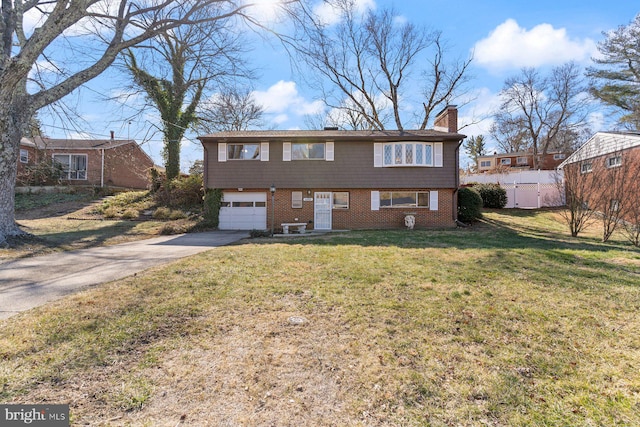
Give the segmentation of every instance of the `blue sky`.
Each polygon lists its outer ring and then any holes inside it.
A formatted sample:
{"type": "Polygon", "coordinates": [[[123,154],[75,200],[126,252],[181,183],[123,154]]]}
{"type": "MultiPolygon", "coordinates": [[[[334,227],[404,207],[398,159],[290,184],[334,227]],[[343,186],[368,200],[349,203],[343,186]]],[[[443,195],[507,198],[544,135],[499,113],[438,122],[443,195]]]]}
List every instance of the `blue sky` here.
{"type": "MultiPolygon", "coordinates": [[[[468,86],[475,99],[460,110],[459,122],[462,126],[471,122],[479,122],[460,130],[467,136],[486,134],[491,123],[490,113],[498,104],[498,94],[506,78],[517,74],[522,67],[537,67],[543,70],[572,60],[583,66],[589,66],[591,58],[597,54],[596,44],[603,39],[602,32],[628,24],[640,11],[633,1],[606,2],[590,0],[565,0],[526,2],[507,0],[438,1],[434,0],[358,0],[363,7],[394,7],[400,18],[441,31],[449,46],[449,56],[464,57],[474,54],[470,72],[473,78],[468,86]]],[[[118,138],[132,138],[137,140],[156,162],[161,163],[161,137],[154,127],[157,121],[152,111],[129,122],[128,115],[132,113],[123,102],[105,102],[104,95],[116,95],[126,84],[126,79],[113,70],[90,83],[69,99],[82,112],[84,123],[72,129],[61,121],[42,116],[45,133],[53,137],[81,137],[106,138],[113,129],[118,138]]],[[[253,43],[251,57],[260,77],[253,82],[255,98],[265,107],[265,128],[300,129],[305,127],[304,115],[317,111],[320,107],[317,96],[299,80],[293,72],[285,51],[279,44],[252,37],[253,43]]],[[[202,158],[202,151],[195,134],[191,134],[183,142],[182,156],[183,170],[194,161],[202,158]]],[[[606,116],[596,113],[591,118],[594,132],[609,127],[606,116]]],[[[274,0],[257,0],[263,6],[254,12],[257,16],[268,17],[274,0]]]]}

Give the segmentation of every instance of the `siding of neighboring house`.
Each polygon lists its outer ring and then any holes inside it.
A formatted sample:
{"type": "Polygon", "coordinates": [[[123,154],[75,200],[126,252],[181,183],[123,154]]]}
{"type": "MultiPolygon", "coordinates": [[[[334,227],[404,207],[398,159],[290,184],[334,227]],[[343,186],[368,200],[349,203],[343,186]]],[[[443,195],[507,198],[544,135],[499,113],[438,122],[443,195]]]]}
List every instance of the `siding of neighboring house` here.
{"type": "Polygon", "coordinates": [[[612,203],[620,203],[622,210],[621,218],[631,221],[638,219],[640,204],[640,134],[633,134],[600,132],[595,135],[561,165],[565,172],[565,176],[575,176],[579,181],[577,185],[583,190],[585,201],[590,208],[601,212],[610,207],[612,203]],[[636,209],[636,213],[631,213],[628,209],[636,209]]]}
{"type": "MultiPolygon", "coordinates": [[[[271,216],[276,216],[273,225],[276,230],[283,223],[306,223],[310,229],[320,227],[317,222],[318,202],[323,196],[333,197],[330,213],[330,229],[384,229],[404,227],[404,219],[407,214],[415,215],[417,227],[455,227],[457,204],[458,172],[458,150],[463,136],[454,132],[432,131],[382,132],[330,131],[275,131],[225,132],[200,137],[205,153],[205,187],[222,189],[227,201],[223,203],[223,209],[245,209],[257,218],[252,224],[271,227],[271,216]],[[384,154],[384,144],[411,144],[417,160],[418,145],[430,146],[432,162],[431,166],[383,166],[381,158],[384,154]],[[321,160],[290,160],[290,143],[324,143],[327,155],[321,160]],[[261,157],[250,160],[226,159],[229,145],[242,144],[261,144],[261,157]],[[383,206],[390,192],[395,197],[415,196],[417,206],[383,206]],[[333,204],[335,197],[348,197],[348,207],[333,204]],[[276,187],[273,206],[269,189],[272,184],[276,187]],[[262,157],[268,151],[268,158],[262,157]]],[[[420,157],[426,159],[427,148],[420,148],[420,157]]],[[[220,224],[222,228],[233,225],[220,224]]]]}
{"type": "Polygon", "coordinates": [[[28,162],[18,161],[18,181],[24,178],[28,172],[28,168],[32,167],[46,159],[51,159],[56,155],[86,156],[86,174],[84,173],[62,179],[66,185],[79,185],[108,186],[143,189],[148,188],[150,183],[149,171],[154,165],[152,160],[134,141],[100,140],[91,141],[83,140],[63,140],[43,139],[39,138],[33,141],[23,138],[20,149],[28,153],[28,162]]]}

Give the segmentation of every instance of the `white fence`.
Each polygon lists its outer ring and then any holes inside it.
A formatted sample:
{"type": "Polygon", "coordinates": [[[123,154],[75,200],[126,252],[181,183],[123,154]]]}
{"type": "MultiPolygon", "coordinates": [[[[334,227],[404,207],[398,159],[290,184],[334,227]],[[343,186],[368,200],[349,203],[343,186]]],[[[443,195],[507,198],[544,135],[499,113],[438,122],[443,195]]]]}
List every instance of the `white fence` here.
{"type": "Polygon", "coordinates": [[[564,196],[558,190],[557,180],[563,181],[563,171],[552,171],[544,170],[532,171],[528,170],[507,173],[491,174],[487,173],[481,174],[477,174],[461,175],[460,179],[462,184],[474,183],[496,183],[506,190],[508,200],[506,208],[535,208],[559,206],[563,205],[564,196]]]}

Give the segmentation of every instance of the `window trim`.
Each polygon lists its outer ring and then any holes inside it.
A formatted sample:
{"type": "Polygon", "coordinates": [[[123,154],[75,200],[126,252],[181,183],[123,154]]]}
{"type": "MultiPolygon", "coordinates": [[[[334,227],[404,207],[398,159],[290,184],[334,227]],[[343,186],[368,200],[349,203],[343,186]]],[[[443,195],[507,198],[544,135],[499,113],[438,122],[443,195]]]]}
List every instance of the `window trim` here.
{"type": "Polygon", "coordinates": [[[337,192],[332,192],[332,209],[339,210],[348,210],[350,207],[350,195],[348,191],[335,191],[337,192]],[[337,194],[346,194],[346,206],[343,206],[335,203],[335,195],[337,194]]]}
{"type": "Polygon", "coordinates": [[[590,162],[582,162],[580,166],[580,170],[582,174],[584,174],[592,172],[593,168],[592,162],[588,161],[590,162]]]}
{"type": "Polygon", "coordinates": [[[503,165],[508,165],[510,166],[512,162],[511,163],[511,158],[501,158],[500,160],[500,164],[503,165]]]}
{"type": "Polygon", "coordinates": [[[62,180],[63,179],[71,181],[81,181],[88,180],[88,154],[61,153],[52,153],[52,159],[55,165],[57,163],[63,166],[63,173],[67,176],[63,176],[62,180]],[[72,170],[71,167],[73,157],[85,157],[85,169],[72,170]],[[67,156],[69,160],[68,165],[70,169],[66,170],[64,168],[65,165],[56,160],[56,156],[67,156]],[[78,179],[78,172],[84,172],[84,177],[78,179]],[[71,177],[72,172],[76,172],[76,177],[74,178],[71,177]]]}
{"type": "Polygon", "coordinates": [[[226,154],[227,152],[226,159],[229,161],[260,161],[262,154],[262,143],[227,143],[226,146],[226,154]],[[235,158],[230,156],[230,151],[233,146],[242,146],[242,148],[239,152],[244,154],[244,146],[255,146],[257,153],[257,157],[249,158],[235,158]]]}
{"type": "Polygon", "coordinates": [[[516,158],[516,164],[519,165],[528,165],[528,157],[524,156],[520,156],[516,158]]]}
{"type": "Polygon", "coordinates": [[[379,201],[380,200],[379,205],[380,209],[398,209],[419,208],[430,209],[431,193],[430,191],[380,191],[379,201]],[[409,205],[406,204],[393,206],[393,193],[415,193],[415,204],[409,205]],[[383,205],[382,202],[383,198],[382,195],[387,193],[391,195],[390,205],[383,205]],[[419,194],[425,194],[427,197],[422,199],[426,201],[427,205],[419,205],[420,199],[419,194]]]}
{"type": "Polygon", "coordinates": [[[19,161],[22,163],[28,163],[29,159],[29,151],[26,149],[22,149],[21,147],[19,154],[19,161]]]}
{"type": "Polygon", "coordinates": [[[607,168],[613,168],[620,167],[622,164],[622,156],[620,155],[615,155],[617,156],[607,157],[606,163],[607,161],[607,168]],[[612,160],[616,162],[612,164],[611,165],[612,161],[612,160]]]}
{"type": "Polygon", "coordinates": [[[292,191],[291,194],[291,208],[294,209],[302,209],[303,207],[303,192],[301,191],[292,191]]]}
{"type": "Polygon", "coordinates": [[[432,167],[436,166],[436,147],[437,143],[414,141],[395,141],[382,144],[382,167],[432,167]],[[427,162],[427,147],[429,147],[430,155],[429,162],[427,162]],[[390,162],[387,162],[387,151],[390,150],[390,162]],[[418,152],[420,152],[420,158],[423,160],[418,164],[418,152]],[[411,162],[407,161],[410,155],[411,162]],[[400,150],[398,155],[398,147],[400,150]],[[407,148],[410,147],[410,152],[407,148]]]}
{"type": "Polygon", "coordinates": [[[566,158],[566,154],[562,153],[556,153],[553,155],[553,159],[556,160],[562,160],[566,158]]]}
{"type": "Polygon", "coordinates": [[[323,161],[327,160],[327,142],[291,142],[291,161],[323,161]],[[307,148],[307,152],[310,156],[312,150],[309,150],[309,146],[314,145],[322,145],[323,150],[321,158],[317,157],[300,158],[296,158],[296,146],[301,146],[306,144],[307,148]]]}
{"type": "Polygon", "coordinates": [[[480,163],[480,167],[483,168],[488,168],[492,167],[492,161],[490,160],[481,160],[480,163]]]}

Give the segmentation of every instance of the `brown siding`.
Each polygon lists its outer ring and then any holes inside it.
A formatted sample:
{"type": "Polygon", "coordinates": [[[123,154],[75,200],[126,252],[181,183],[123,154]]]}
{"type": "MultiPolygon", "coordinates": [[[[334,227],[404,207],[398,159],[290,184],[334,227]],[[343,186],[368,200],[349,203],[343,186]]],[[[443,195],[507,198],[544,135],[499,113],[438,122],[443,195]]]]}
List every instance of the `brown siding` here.
{"type": "Polygon", "coordinates": [[[334,161],[315,160],[283,162],[282,157],[282,141],[270,141],[270,160],[266,162],[229,160],[225,162],[218,162],[218,143],[205,140],[203,144],[207,152],[206,175],[208,188],[267,188],[272,184],[282,188],[377,188],[401,189],[410,186],[418,188],[457,188],[457,141],[446,141],[443,145],[443,167],[400,167],[374,168],[374,147],[373,142],[334,141],[334,161]]]}

